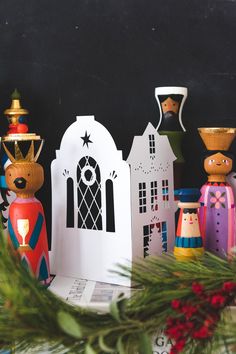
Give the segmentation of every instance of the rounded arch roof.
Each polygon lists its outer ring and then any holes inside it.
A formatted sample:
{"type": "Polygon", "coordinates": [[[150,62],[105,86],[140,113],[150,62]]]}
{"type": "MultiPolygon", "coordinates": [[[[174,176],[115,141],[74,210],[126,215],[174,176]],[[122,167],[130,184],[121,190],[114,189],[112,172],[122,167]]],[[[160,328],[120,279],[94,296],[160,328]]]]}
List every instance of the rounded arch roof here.
{"type": "Polygon", "coordinates": [[[60,146],[60,150],[66,150],[69,146],[73,145],[74,148],[78,147],[80,149],[83,147],[87,147],[92,152],[94,148],[98,149],[98,147],[107,151],[108,149],[117,150],[116,145],[109,131],[100,123],[95,120],[94,116],[77,116],[76,121],[69,126],[65,132],[62,138],[60,146]]]}

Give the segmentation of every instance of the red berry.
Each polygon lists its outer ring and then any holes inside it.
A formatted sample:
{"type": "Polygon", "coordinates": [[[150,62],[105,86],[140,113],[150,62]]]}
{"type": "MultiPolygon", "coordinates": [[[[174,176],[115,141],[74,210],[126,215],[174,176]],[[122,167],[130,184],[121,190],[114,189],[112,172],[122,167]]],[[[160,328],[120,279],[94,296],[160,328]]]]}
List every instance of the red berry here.
{"type": "Polygon", "coordinates": [[[236,290],[236,283],[232,282],[228,281],[230,282],[225,282],[223,285],[223,291],[227,292],[231,292],[236,290]]]}
{"type": "Polygon", "coordinates": [[[171,304],[172,308],[176,310],[180,308],[181,306],[181,301],[177,299],[173,299],[175,300],[172,300],[171,304]]]}
{"type": "Polygon", "coordinates": [[[203,293],[204,289],[203,285],[201,285],[201,284],[197,282],[193,282],[192,285],[192,291],[197,295],[201,295],[203,293]]]}
{"type": "Polygon", "coordinates": [[[211,336],[212,336],[212,334],[207,327],[203,326],[198,330],[196,331],[192,334],[192,338],[197,339],[202,339],[207,338],[211,336]]]}
{"type": "Polygon", "coordinates": [[[219,308],[224,306],[226,301],[226,298],[223,296],[219,294],[215,294],[217,295],[213,295],[210,301],[211,305],[216,308],[219,308]]]}

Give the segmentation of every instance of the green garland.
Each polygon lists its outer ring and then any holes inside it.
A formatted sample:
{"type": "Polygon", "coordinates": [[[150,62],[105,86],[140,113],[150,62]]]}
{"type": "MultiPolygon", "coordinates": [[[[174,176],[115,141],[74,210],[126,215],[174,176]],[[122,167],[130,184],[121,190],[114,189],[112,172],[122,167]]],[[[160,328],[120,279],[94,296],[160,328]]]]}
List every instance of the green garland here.
{"type": "MultiPolygon", "coordinates": [[[[226,282],[236,282],[236,257],[230,263],[207,253],[202,260],[187,262],[178,262],[170,255],[154,258],[149,258],[136,264],[132,270],[125,268],[120,268],[120,274],[125,277],[131,276],[141,290],[136,291],[130,300],[121,297],[111,304],[109,313],[101,313],[69,305],[44,288],[23,268],[19,259],[9,249],[5,242],[3,237],[0,237],[0,296],[1,300],[0,321],[0,342],[3,347],[11,347],[13,342],[17,349],[24,350],[38,347],[47,344],[51,351],[57,353],[84,353],[88,354],[101,353],[136,353],[147,354],[152,353],[152,338],[165,327],[168,318],[181,317],[171,305],[177,299],[184,303],[200,304],[202,300],[196,296],[192,289],[193,280],[203,286],[206,293],[213,293],[226,282]]],[[[225,307],[220,308],[220,319],[210,338],[198,339],[189,339],[183,349],[187,353],[215,353],[216,347],[227,346],[233,352],[236,345],[236,324],[229,317],[226,322],[222,314],[225,307]]],[[[234,299],[236,294],[233,294],[230,299],[234,299]]]]}

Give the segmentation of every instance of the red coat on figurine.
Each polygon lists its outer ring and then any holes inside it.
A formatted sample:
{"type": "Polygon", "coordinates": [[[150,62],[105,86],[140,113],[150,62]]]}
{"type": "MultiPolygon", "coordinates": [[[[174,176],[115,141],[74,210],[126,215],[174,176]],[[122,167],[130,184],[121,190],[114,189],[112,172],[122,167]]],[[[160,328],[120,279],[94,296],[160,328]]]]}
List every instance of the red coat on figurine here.
{"type": "Polygon", "coordinates": [[[8,227],[9,235],[9,241],[13,248],[19,252],[21,257],[22,262],[26,268],[30,270],[42,283],[49,284],[50,280],[48,245],[45,218],[42,204],[36,199],[34,195],[41,187],[44,181],[44,174],[42,166],[34,161],[34,143],[32,142],[27,157],[23,158],[18,146],[16,156],[21,159],[14,158],[3,143],[5,150],[13,163],[6,168],[6,181],[8,188],[16,193],[17,197],[10,206],[9,211],[8,227]]]}

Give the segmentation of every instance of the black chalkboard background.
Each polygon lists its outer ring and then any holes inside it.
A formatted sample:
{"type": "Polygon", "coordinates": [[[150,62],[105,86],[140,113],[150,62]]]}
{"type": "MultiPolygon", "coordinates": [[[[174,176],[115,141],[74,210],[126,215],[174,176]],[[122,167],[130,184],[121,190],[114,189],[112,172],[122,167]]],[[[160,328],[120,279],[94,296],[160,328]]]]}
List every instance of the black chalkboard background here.
{"type": "MultiPolygon", "coordinates": [[[[118,148],[124,150],[124,157],[127,157],[134,135],[142,134],[148,120],[157,125],[159,113],[154,94],[155,86],[186,86],[190,90],[183,112],[183,121],[187,129],[183,150],[186,161],[184,186],[200,186],[206,178],[201,168],[201,157],[203,146],[196,130],[198,126],[236,126],[236,0],[230,0],[61,0],[0,0],[0,102],[1,112],[10,105],[10,94],[16,86],[21,93],[23,106],[30,111],[30,131],[36,132],[46,139],[46,143],[40,161],[45,169],[45,185],[37,195],[44,205],[50,235],[51,202],[50,191],[50,164],[54,157],[64,131],[75,119],[76,115],[94,114],[97,120],[106,126],[113,136],[118,148]]],[[[1,113],[0,135],[4,135],[7,129],[6,119],[1,113]]],[[[236,152],[236,143],[232,148],[236,152]]]]}

